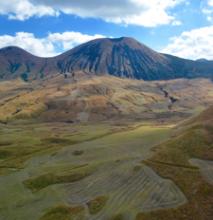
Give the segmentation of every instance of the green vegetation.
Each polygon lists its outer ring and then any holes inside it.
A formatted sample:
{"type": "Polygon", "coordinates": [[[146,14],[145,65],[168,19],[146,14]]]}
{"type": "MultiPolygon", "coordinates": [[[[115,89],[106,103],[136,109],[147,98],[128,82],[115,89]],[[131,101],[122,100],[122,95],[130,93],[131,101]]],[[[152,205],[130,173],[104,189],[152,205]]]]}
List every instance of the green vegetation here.
{"type": "MultiPolygon", "coordinates": [[[[44,124],[46,123],[36,124],[28,122],[21,122],[17,124],[5,125],[0,125],[0,175],[8,171],[8,168],[12,168],[19,169],[24,168],[25,162],[33,157],[46,154],[50,154],[54,155],[64,147],[69,146],[89,140],[94,140],[97,138],[110,134],[110,126],[104,125],[93,125],[77,125],[70,127],[70,125],[65,123],[60,123],[44,124]]],[[[80,154],[83,152],[75,151],[74,154],[80,154]]]]}
{"type": "Polygon", "coordinates": [[[53,173],[49,173],[33,178],[28,179],[24,181],[25,186],[32,190],[33,191],[37,191],[42,189],[50,185],[64,183],[69,183],[78,181],[90,175],[94,170],[93,168],[87,166],[85,167],[69,170],[71,171],[67,170],[66,171],[65,173],[61,172],[58,174],[53,173]]]}
{"type": "Polygon", "coordinates": [[[115,215],[108,220],[124,220],[124,218],[122,214],[117,214],[115,215]]]}
{"type": "Polygon", "coordinates": [[[84,212],[84,207],[82,206],[71,207],[63,205],[59,206],[58,206],[51,209],[39,219],[42,220],[73,220],[77,218],[75,217],[82,215],[84,212]]]}
{"type": "Polygon", "coordinates": [[[92,215],[96,214],[101,211],[104,207],[108,199],[108,197],[106,196],[100,196],[98,197],[94,198],[96,199],[90,200],[87,204],[87,205],[89,209],[90,214],[92,215]]]}
{"type": "Polygon", "coordinates": [[[9,157],[10,157],[11,153],[10,152],[6,150],[1,150],[0,148],[0,159],[5,159],[9,157]]]}
{"type": "Polygon", "coordinates": [[[73,153],[73,155],[78,156],[82,155],[84,152],[85,151],[79,150],[75,150],[73,153]]]}
{"type": "Polygon", "coordinates": [[[56,144],[66,145],[70,145],[78,143],[78,142],[79,141],[70,139],[58,137],[51,137],[49,138],[45,138],[41,140],[44,144],[54,144],[58,145],[56,144]]]}
{"type": "MultiPolygon", "coordinates": [[[[116,196],[116,192],[107,193],[102,191],[103,184],[109,187],[110,182],[101,182],[110,177],[110,173],[114,165],[118,173],[125,174],[129,170],[132,175],[136,175],[144,169],[138,164],[130,164],[132,160],[146,158],[152,147],[160,142],[168,139],[172,126],[162,126],[146,124],[142,126],[139,124],[128,124],[128,123],[117,125],[102,124],[98,125],[57,123],[30,124],[25,122],[22,125],[18,124],[1,125],[0,130],[1,142],[6,144],[9,139],[8,145],[1,146],[1,149],[8,150],[13,154],[6,158],[0,161],[2,176],[6,169],[3,165],[11,165],[11,168],[23,168],[19,170],[7,168],[11,174],[0,177],[1,184],[0,213],[2,215],[7,216],[8,212],[4,207],[11,207],[10,215],[9,219],[19,218],[23,220],[37,220],[44,212],[43,219],[64,219],[68,218],[81,219],[68,216],[67,209],[58,210],[51,212],[47,210],[51,207],[57,207],[57,205],[66,201],[73,195],[82,201],[81,205],[88,208],[90,214],[94,215],[107,207],[108,217],[112,216],[115,219],[122,219],[122,216],[110,211],[108,201],[108,196],[116,196]],[[88,194],[92,200],[85,204],[84,192],[88,194]],[[97,194],[93,194],[96,190],[100,190],[100,197],[96,197],[97,194]],[[94,189],[97,180],[101,184],[94,189]]],[[[128,205],[124,205],[122,211],[129,210],[128,205]]]]}

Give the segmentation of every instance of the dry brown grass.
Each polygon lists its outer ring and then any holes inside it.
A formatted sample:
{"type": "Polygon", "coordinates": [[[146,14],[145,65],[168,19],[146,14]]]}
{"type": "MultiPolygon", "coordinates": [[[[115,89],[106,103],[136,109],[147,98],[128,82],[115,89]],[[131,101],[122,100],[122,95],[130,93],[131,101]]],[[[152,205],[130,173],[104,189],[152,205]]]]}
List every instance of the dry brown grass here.
{"type": "Polygon", "coordinates": [[[67,83],[59,77],[54,78],[43,82],[35,83],[25,83],[17,81],[0,83],[0,97],[2,97],[0,101],[0,121],[7,121],[26,118],[41,118],[44,120],[66,120],[74,119],[81,120],[79,113],[84,112],[88,113],[88,118],[94,121],[102,120],[113,117],[118,118],[124,117],[133,119],[138,118],[144,119],[149,118],[167,120],[172,117],[176,120],[190,115],[202,111],[208,104],[212,103],[213,97],[213,87],[212,82],[206,79],[184,80],[161,81],[155,82],[147,82],[127,79],[123,79],[109,76],[101,76],[103,77],[84,78],[74,82],[67,83]],[[178,101],[173,104],[172,108],[169,107],[170,101],[168,97],[165,97],[159,87],[163,87],[172,97],[177,97],[178,101]]]}
{"type": "Polygon", "coordinates": [[[199,158],[209,160],[213,160],[213,129],[208,129],[207,125],[213,117],[208,113],[213,111],[209,109],[193,120],[193,124],[186,130],[185,130],[175,138],[163,144],[156,149],[156,153],[148,160],[144,162],[154,169],[160,176],[173,180],[183,192],[189,201],[184,205],[175,209],[163,210],[147,213],[139,213],[136,218],[138,220],[144,220],[148,219],[155,220],[165,220],[169,219],[188,220],[208,220],[212,219],[213,213],[213,190],[212,185],[206,182],[204,178],[201,175],[200,170],[189,163],[189,158],[199,158]],[[208,120],[206,122],[206,116],[208,120]]]}

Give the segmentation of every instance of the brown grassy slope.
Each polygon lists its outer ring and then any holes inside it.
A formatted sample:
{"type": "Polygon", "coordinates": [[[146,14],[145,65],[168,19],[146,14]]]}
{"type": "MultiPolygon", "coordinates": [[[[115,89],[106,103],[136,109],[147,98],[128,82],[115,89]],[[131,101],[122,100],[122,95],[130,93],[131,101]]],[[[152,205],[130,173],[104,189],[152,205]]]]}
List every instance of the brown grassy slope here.
{"type": "Polygon", "coordinates": [[[188,123],[188,128],[184,130],[176,137],[156,148],[156,152],[153,157],[145,162],[147,164],[153,168],[157,173],[163,177],[171,179],[179,186],[186,196],[188,200],[188,203],[178,208],[169,210],[164,210],[148,213],[138,213],[136,220],[145,219],[156,219],[161,220],[172,219],[176,219],[180,220],[184,219],[189,220],[208,220],[212,219],[213,213],[213,187],[205,181],[197,167],[192,166],[189,162],[189,158],[197,158],[209,160],[213,160],[213,107],[211,107],[205,111],[188,123]]]}
{"type": "Polygon", "coordinates": [[[5,86],[5,82],[0,82],[0,98],[0,121],[8,121],[20,118],[39,118],[43,120],[72,121],[98,121],[103,120],[127,118],[136,120],[141,119],[154,119],[165,120],[173,118],[177,120],[195,113],[199,112],[213,102],[213,86],[212,82],[206,79],[187,80],[183,79],[178,80],[166,81],[147,82],[106,76],[98,77],[76,79],[74,82],[72,79],[64,79],[61,75],[49,80],[37,83],[21,83],[17,81],[10,82],[10,87],[5,86]],[[172,98],[177,101],[171,102],[172,98]],[[164,92],[168,93],[167,97],[164,92]]]}

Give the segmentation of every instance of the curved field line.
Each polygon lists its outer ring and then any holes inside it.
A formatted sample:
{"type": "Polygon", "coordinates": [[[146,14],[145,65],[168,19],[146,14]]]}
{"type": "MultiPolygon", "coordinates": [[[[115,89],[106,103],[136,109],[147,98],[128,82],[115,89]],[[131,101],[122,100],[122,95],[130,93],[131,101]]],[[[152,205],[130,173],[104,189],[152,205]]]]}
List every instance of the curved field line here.
{"type": "Polygon", "coordinates": [[[142,211],[148,211],[163,208],[171,208],[182,204],[186,202],[186,198],[183,194],[172,181],[160,177],[150,168],[145,166],[141,167],[139,171],[134,171],[132,161],[128,161],[126,162],[122,162],[115,164],[111,164],[105,165],[95,173],[81,181],[81,184],[76,183],[68,184],[66,188],[69,195],[69,202],[72,204],[78,204],[85,205],[89,200],[93,199],[97,196],[105,195],[109,197],[109,198],[105,206],[99,213],[93,216],[91,215],[87,218],[93,220],[107,219],[114,214],[128,211],[135,210],[135,213],[142,211]]]}

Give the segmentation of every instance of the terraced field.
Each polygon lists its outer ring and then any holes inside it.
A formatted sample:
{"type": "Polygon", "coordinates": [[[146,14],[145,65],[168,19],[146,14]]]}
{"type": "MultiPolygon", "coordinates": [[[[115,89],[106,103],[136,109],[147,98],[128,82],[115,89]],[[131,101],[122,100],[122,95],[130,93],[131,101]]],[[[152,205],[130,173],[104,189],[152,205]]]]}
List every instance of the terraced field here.
{"type": "Polygon", "coordinates": [[[102,170],[102,173],[87,179],[84,183],[83,188],[79,187],[79,185],[74,184],[68,187],[68,191],[70,191],[70,200],[71,204],[85,204],[89,201],[101,195],[107,195],[108,200],[104,208],[97,214],[93,216],[88,216],[88,219],[110,219],[115,213],[122,215],[128,219],[133,219],[136,212],[143,211],[147,211],[162,208],[169,208],[174,207],[186,202],[186,199],[179,189],[171,182],[163,179],[158,176],[148,167],[139,167],[135,170],[131,160],[131,164],[125,163],[116,164],[116,169],[112,167],[108,167],[107,171],[105,174],[106,169],[102,170]],[[130,170],[126,168],[130,166],[130,170]],[[119,166],[124,166],[123,168],[119,166]]]}
{"type": "MultiPolygon", "coordinates": [[[[13,142],[17,136],[16,132],[21,132],[23,139],[27,133],[29,139],[34,136],[34,142],[28,142],[28,148],[39,147],[39,152],[33,151],[28,151],[29,155],[25,159],[20,153],[21,162],[22,166],[15,166],[17,161],[12,158],[9,154],[7,159],[2,157],[0,164],[4,172],[1,172],[0,181],[0,219],[3,220],[40,220],[91,219],[134,219],[137,213],[176,207],[186,203],[187,199],[178,187],[171,180],[165,179],[156,174],[151,168],[140,162],[152,155],[152,147],[159,143],[169,138],[172,126],[145,125],[108,125],[104,124],[100,125],[72,125],[72,127],[63,125],[50,128],[48,124],[42,125],[26,125],[22,127],[15,125],[3,125],[0,131],[2,135],[5,134],[5,141],[9,133],[12,141],[10,145],[4,146],[4,151],[17,147],[13,142]],[[53,141],[42,142],[43,136],[49,132],[53,141]],[[13,162],[14,168],[4,168],[8,164],[8,160],[13,162]],[[48,150],[43,151],[41,150],[45,143],[49,145],[48,150]],[[29,127],[33,128],[31,133],[29,127]],[[56,141],[57,136],[58,144],[56,141]]],[[[17,139],[20,146],[21,140],[17,139]]]]}

